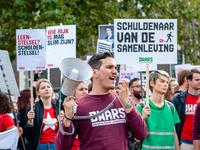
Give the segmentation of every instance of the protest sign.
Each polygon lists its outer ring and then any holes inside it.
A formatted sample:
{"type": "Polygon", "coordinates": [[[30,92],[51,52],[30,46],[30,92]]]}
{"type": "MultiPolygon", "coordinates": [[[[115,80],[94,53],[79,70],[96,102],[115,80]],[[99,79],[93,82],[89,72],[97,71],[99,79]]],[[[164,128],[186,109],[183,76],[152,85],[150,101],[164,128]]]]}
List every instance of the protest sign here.
{"type": "Polygon", "coordinates": [[[15,96],[20,96],[19,90],[17,85],[13,70],[9,55],[8,51],[0,50],[0,91],[3,92],[8,93],[9,95],[9,93],[15,96]],[[9,92],[8,90],[9,88],[9,92]]]}
{"type": "Polygon", "coordinates": [[[110,52],[112,51],[112,46],[110,42],[107,42],[103,40],[99,40],[98,38],[97,49],[97,53],[102,53],[107,51],[110,52]]]}
{"type": "Polygon", "coordinates": [[[198,69],[200,72],[200,65],[194,65],[196,66],[191,66],[191,69],[198,69]]]}
{"type": "Polygon", "coordinates": [[[47,40],[46,45],[47,43],[47,49],[46,56],[47,68],[58,68],[61,60],[67,57],[76,57],[76,25],[64,25],[62,26],[51,26],[46,28],[47,30],[47,40]]]}
{"type": "Polygon", "coordinates": [[[45,29],[17,29],[16,32],[16,44],[17,48],[16,52],[17,58],[17,71],[24,71],[41,70],[45,70],[46,68],[46,46],[45,29]]]}
{"type": "Polygon", "coordinates": [[[86,58],[86,62],[90,61],[88,60],[94,55],[87,55],[86,58]]]}
{"type": "Polygon", "coordinates": [[[177,64],[177,19],[114,19],[114,31],[115,29],[114,38],[115,36],[114,43],[115,57],[116,63],[121,64],[130,64],[130,60],[132,64],[140,64],[144,63],[153,64],[177,64]]]}
{"type": "MultiPolygon", "coordinates": [[[[146,71],[146,65],[142,64],[132,65],[134,64],[126,64],[126,71],[138,72],[142,71],[146,71]]],[[[156,64],[152,64],[149,66],[149,70],[150,70],[152,71],[157,70],[157,65],[156,64]]]]}
{"type": "Polygon", "coordinates": [[[181,64],[179,65],[175,65],[175,75],[177,81],[178,79],[178,72],[183,69],[191,69],[191,64],[181,64]]]}
{"type": "Polygon", "coordinates": [[[138,77],[137,72],[124,71],[120,71],[119,76],[119,80],[124,79],[122,78],[127,78],[129,81],[133,79],[134,78],[138,77]]]}
{"type": "Polygon", "coordinates": [[[102,40],[106,41],[111,43],[112,47],[111,52],[114,53],[114,35],[113,37],[114,31],[114,25],[99,25],[98,27],[99,39],[102,40]]]}

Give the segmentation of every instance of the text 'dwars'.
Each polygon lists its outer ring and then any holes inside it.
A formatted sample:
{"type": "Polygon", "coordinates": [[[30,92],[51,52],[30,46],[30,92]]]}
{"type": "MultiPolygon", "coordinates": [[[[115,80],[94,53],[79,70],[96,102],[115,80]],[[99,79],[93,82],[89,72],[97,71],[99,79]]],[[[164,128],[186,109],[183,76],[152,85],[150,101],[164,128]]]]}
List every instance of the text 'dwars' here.
{"type": "MultiPolygon", "coordinates": [[[[109,125],[111,124],[126,123],[126,121],[125,117],[126,117],[125,113],[124,108],[117,108],[119,109],[114,109],[108,110],[102,114],[96,117],[91,119],[92,125],[93,127],[98,126],[109,125]]],[[[89,112],[90,117],[91,116],[96,114],[100,112],[98,111],[91,111],[93,112],[89,112]]]]}

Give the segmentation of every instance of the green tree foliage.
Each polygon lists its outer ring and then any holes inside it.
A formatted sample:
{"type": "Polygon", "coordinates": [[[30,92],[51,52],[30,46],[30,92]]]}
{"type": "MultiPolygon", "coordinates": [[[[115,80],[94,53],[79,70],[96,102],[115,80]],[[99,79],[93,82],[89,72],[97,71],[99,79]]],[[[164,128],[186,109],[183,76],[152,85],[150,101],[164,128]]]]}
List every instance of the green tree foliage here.
{"type": "Polygon", "coordinates": [[[124,0],[121,6],[123,6],[124,10],[119,12],[122,14],[120,17],[126,16],[126,18],[155,19],[177,19],[178,27],[177,35],[178,39],[177,38],[178,44],[178,49],[184,53],[194,65],[199,64],[200,64],[200,42],[199,44],[200,36],[200,10],[199,8],[200,4],[200,0],[146,0],[135,0],[137,1],[129,0],[124,0]]]}
{"type": "Polygon", "coordinates": [[[200,26],[199,28],[200,20],[200,11],[198,8],[200,5],[200,0],[151,0],[124,0],[119,2],[119,0],[94,0],[96,1],[88,0],[0,0],[0,49],[9,51],[11,60],[15,60],[16,56],[15,52],[16,46],[16,29],[30,29],[28,28],[37,29],[43,29],[49,26],[53,26],[61,24],[68,25],[75,24],[77,31],[77,57],[88,54],[88,51],[95,52],[95,47],[98,37],[98,25],[111,23],[113,24],[115,18],[123,18],[151,19],[177,19],[178,23],[178,42],[180,50],[184,52],[185,56],[189,56],[190,60],[193,64],[199,64],[199,56],[200,58],[199,49],[200,45],[199,42],[200,26]]]}
{"type": "Polygon", "coordinates": [[[16,47],[16,29],[30,29],[28,28],[37,29],[43,29],[47,27],[45,26],[52,26],[59,25],[62,21],[64,25],[63,19],[67,23],[73,24],[73,20],[75,20],[75,18],[71,15],[71,9],[67,8],[64,4],[64,0],[31,0],[1,0],[0,3],[0,35],[1,33],[0,40],[1,44],[0,45],[0,49],[7,50],[9,51],[10,56],[11,60],[12,60],[16,59],[16,55],[15,51],[16,47]]]}

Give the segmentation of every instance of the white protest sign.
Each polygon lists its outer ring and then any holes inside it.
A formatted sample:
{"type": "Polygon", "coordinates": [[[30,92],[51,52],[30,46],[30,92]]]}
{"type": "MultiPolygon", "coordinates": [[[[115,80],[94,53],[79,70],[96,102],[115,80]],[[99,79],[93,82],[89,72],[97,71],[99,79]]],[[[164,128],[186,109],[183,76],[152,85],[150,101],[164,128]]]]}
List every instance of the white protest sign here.
{"type": "Polygon", "coordinates": [[[14,74],[12,65],[10,59],[8,51],[0,50],[0,67],[1,65],[0,74],[0,91],[3,92],[8,93],[8,89],[9,86],[10,94],[17,96],[20,96],[19,90],[16,82],[14,74]],[[8,85],[8,87],[6,86],[8,85]]]}
{"type": "Polygon", "coordinates": [[[17,71],[24,71],[41,70],[45,70],[46,68],[46,44],[45,29],[17,29],[16,32],[16,44],[17,48],[16,52],[17,58],[17,71]]]}
{"type": "Polygon", "coordinates": [[[134,78],[138,77],[137,72],[121,71],[120,70],[119,76],[119,80],[123,79],[124,78],[128,78],[126,79],[132,80],[134,78]]]}
{"type": "Polygon", "coordinates": [[[198,69],[200,72],[200,65],[194,65],[196,66],[191,66],[191,69],[198,69]]]}
{"type": "Polygon", "coordinates": [[[130,60],[132,64],[140,64],[144,63],[153,64],[177,64],[177,19],[114,19],[114,31],[115,29],[114,38],[114,49],[115,59],[117,64],[130,64],[130,60]]]}
{"type": "Polygon", "coordinates": [[[112,43],[102,40],[99,40],[98,38],[97,47],[97,53],[102,53],[106,51],[111,52],[112,50],[112,43]]]}
{"type": "Polygon", "coordinates": [[[179,71],[183,69],[191,69],[191,64],[181,64],[179,65],[175,65],[175,74],[177,82],[178,80],[178,76],[177,76],[179,71]]]}
{"type": "MultiPolygon", "coordinates": [[[[146,65],[140,64],[135,65],[127,64],[126,65],[126,71],[138,72],[142,71],[146,71],[146,65]]],[[[153,70],[151,71],[156,70],[157,70],[157,64],[153,64],[149,65],[149,70],[153,70]]]]}
{"type": "Polygon", "coordinates": [[[76,25],[65,25],[61,26],[51,26],[46,28],[47,30],[47,47],[46,58],[47,68],[58,68],[61,60],[67,57],[76,57],[76,25]]]}
{"type": "Polygon", "coordinates": [[[3,150],[3,149],[6,150],[4,149],[11,150],[15,150],[17,149],[18,139],[18,133],[19,135],[17,127],[15,127],[11,129],[0,133],[0,149],[3,150]]]}
{"type": "Polygon", "coordinates": [[[94,55],[87,55],[86,58],[86,62],[90,61],[88,60],[94,55]]]}

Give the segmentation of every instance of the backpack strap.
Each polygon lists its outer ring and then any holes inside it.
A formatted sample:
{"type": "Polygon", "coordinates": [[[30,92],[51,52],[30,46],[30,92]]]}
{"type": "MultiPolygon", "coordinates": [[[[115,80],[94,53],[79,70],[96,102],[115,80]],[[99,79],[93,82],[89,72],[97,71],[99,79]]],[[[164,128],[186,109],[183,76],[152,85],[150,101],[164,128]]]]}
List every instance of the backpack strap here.
{"type": "Polygon", "coordinates": [[[173,108],[172,103],[166,100],[165,100],[170,108],[170,109],[173,115],[173,108]]]}

